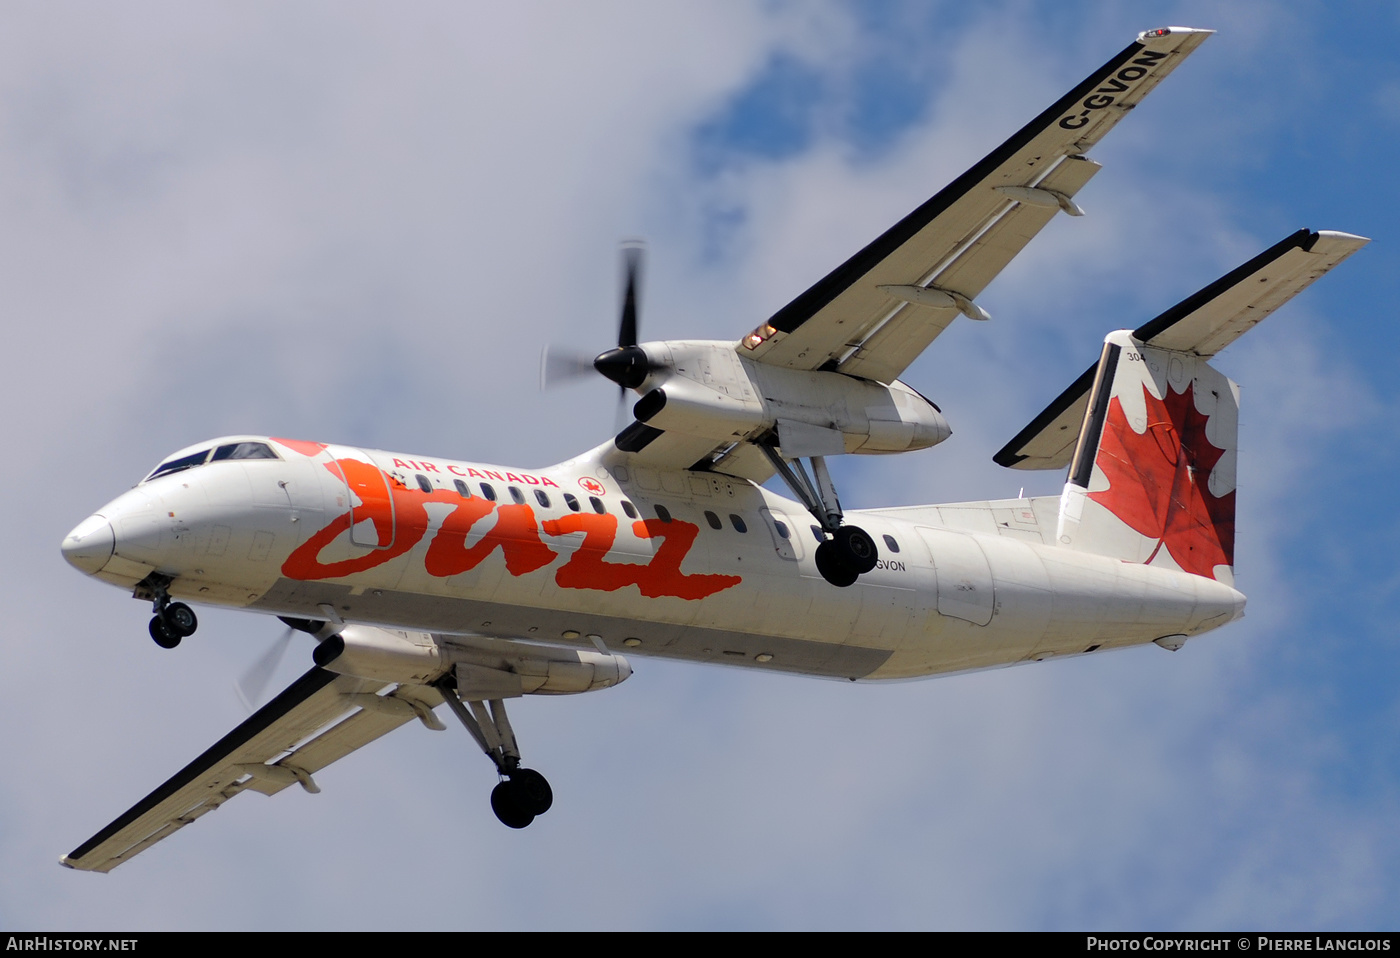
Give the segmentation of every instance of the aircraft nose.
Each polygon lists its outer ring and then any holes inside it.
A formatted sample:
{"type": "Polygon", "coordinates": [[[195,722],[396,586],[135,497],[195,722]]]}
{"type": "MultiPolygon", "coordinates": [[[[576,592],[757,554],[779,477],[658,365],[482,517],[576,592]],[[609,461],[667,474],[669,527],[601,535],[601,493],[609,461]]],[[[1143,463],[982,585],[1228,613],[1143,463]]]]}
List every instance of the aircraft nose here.
{"type": "Polygon", "coordinates": [[[100,514],[94,514],[74,528],[63,541],[61,547],[64,557],[70,564],[89,575],[95,574],[101,570],[113,554],[115,542],[114,530],[108,520],[100,514]]]}

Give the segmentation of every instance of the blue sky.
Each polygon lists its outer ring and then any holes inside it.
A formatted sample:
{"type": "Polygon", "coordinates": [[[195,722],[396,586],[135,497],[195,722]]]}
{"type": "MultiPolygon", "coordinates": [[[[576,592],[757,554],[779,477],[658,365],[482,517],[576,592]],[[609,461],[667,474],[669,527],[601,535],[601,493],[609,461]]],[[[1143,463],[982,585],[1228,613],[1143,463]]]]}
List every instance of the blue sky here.
{"type": "MultiPolygon", "coordinates": [[[[1388,507],[1396,462],[1397,140],[1400,136],[1400,15],[1386,5],[1212,3],[770,4],[417,5],[337,4],[12,4],[0,51],[0,277],[8,318],[7,620],[0,725],[0,928],[651,928],[1394,929],[1400,898],[1396,520],[1388,507]],[[555,783],[557,808],[524,833],[506,833],[485,810],[492,774],[464,735],[404,729],[318,776],[323,794],[241,798],[107,877],[61,870],[55,861],[242,719],[230,683],[279,633],[273,621],[209,610],[197,638],[166,654],[147,639],[141,605],[66,568],[56,548],[63,533],[175,447],[243,430],[534,466],[567,458],[609,434],[615,395],[605,381],[539,396],[533,385],[542,340],[600,349],[614,331],[617,240],[640,234],[650,241],[644,336],[732,338],[749,329],[975,161],[1144,29],[1170,22],[1220,30],[1093,152],[1105,168],[1078,198],[1088,217],[1056,220],[981,298],[996,320],[954,325],[905,377],[949,413],[954,438],[925,454],[839,463],[843,500],[855,507],[1057,492],[1061,476],[1009,474],[989,457],[1092,359],[1104,331],[1138,325],[1301,225],[1363,233],[1373,243],[1222,356],[1218,365],[1242,385],[1239,586],[1251,597],[1247,619],[1170,655],[1155,648],[923,682],[865,687],[640,660],[633,680],[607,694],[524,702],[511,713],[529,759],[555,783]]],[[[284,683],[305,667],[305,647],[283,667],[284,683]]]]}

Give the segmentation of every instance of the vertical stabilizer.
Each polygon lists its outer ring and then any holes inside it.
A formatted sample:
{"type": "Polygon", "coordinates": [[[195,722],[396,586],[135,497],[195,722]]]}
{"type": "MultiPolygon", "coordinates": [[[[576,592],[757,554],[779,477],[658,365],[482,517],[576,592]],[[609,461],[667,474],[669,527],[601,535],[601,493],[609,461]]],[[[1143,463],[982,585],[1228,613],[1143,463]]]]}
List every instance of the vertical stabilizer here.
{"type": "Polygon", "coordinates": [[[1344,232],[1298,230],[1134,331],[1118,331],[1106,337],[1102,357],[993,457],[999,465],[1020,469],[1070,468],[1061,501],[1057,532],[1060,545],[1140,563],[1162,565],[1233,584],[1238,387],[1209,364],[1210,358],[1367,243],[1369,239],[1344,232]]]}
{"type": "Polygon", "coordinates": [[[1107,336],[1062,499],[1057,534],[1062,545],[1138,563],[1161,565],[1233,584],[1236,458],[1239,387],[1194,353],[1145,346],[1126,330],[1107,336]]]}

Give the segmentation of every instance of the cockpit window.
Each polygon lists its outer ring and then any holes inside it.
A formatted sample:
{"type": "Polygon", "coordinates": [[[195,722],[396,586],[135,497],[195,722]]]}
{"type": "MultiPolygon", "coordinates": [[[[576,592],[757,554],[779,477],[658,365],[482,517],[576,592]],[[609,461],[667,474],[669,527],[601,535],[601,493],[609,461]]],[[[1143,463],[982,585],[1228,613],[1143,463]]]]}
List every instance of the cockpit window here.
{"type": "Polygon", "coordinates": [[[279,459],[277,455],[266,443],[253,441],[221,445],[212,450],[208,449],[169,460],[159,465],[144,481],[203,465],[207,462],[228,460],[279,459]]]}
{"type": "Polygon", "coordinates": [[[146,481],[165,475],[181,471],[204,464],[211,450],[205,449],[196,453],[169,460],[161,464],[148,476],[146,481]]]}
{"type": "Polygon", "coordinates": [[[222,445],[216,448],[210,461],[262,459],[277,459],[278,457],[266,443],[249,441],[222,445]]]}

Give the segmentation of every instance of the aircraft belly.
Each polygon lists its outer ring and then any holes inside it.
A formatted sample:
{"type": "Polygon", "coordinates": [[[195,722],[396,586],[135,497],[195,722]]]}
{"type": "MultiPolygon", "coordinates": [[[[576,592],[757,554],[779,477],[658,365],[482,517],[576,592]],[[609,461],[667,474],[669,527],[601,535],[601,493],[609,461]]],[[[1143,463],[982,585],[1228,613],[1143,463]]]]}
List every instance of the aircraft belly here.
{"type": "Polygon", "coordinates": [[[529,572],[510,571],[502,553],[492,553],[466,573],[436,577],[425,567],[426,553],[442,518],[434,516],[417,547],[378,566],[339,580],[279,578],[252,606],[292,616],[325,617],[321,606],[328,603],[347,620],[406,628],[591,645],[590,634],[623,651],[822,675],[860,677],[878,667],[926,614],[904,563],[889,563],[853,589],[837,590],[812,574],[810,555],[800,562],[780,554],[766,536],[698,537],[685,556],[680,588],[699,580],[714,592],[697,597],[643,594],[633,578],[656,559],[661,540],[618,535],[617,548],[605,554],[606,571],[618,580],[571,582],[564,571],[583,543],[580,536],[550,536],[544,540],[553,554],[529,572]],[[718,570],[737,570],[743,575],[722,575],[718,570]]]}
{"type": "Polygon", "coordinates": [[[412,627],[438,632],[479,634],[497,638],[534,640],[590,647],[595,634],[610,650],[830,677],[863,678],[879,668],[890,656],[890,650],[802,637],[800,627],[785,635],[754,633],[722,613],[709,617],[709,626],[664,620],[653,609],[651,617],[618,614],[620,602],[577,602],[568,607],[524,606],[465,596],[431,595],[367,590],[357,594],[345,583],[281,579],[250,607],[280,614],[324,618],[321,606],[328,603],[356,621],[392,627],[412,627]]]}

